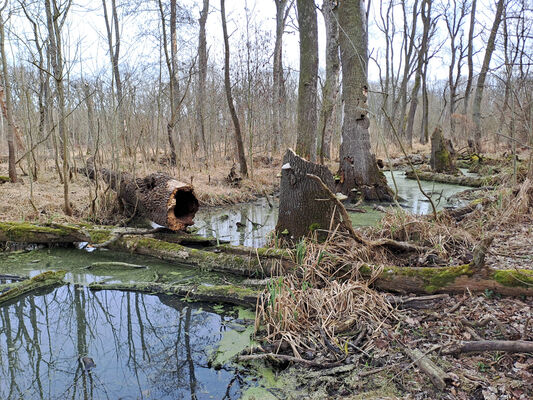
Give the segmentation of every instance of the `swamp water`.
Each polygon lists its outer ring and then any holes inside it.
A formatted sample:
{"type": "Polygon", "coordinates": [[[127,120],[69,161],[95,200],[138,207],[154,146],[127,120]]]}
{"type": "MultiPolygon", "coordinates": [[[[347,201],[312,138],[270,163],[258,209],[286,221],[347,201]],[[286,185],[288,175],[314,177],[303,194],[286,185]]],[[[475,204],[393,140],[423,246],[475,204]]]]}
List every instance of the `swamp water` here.
{"type": "MultiPolygon", "coordinates": [[[[269,370],[255,372],[236,367],[229,362],[230,358],[250,343],[253,313],[234,307],[187,302],[174,296],[112,291],[93,292],[84,287],[93,282],[154,282],[213,285],[239,282],[240,278],[204,271],[188,266],[165,263],[151,258],[100,250],[88,252],[70,248],[53,248],[0,254],[0,273],[32,277],[46,270],[67,270],[66,280],[71,284],[43,293],[34,293],[0,308],[0,399],[234,399],[252,395],[256,398],[276,398],[263,388],[257,386],[256,379],[270,377],[259,381],[274,390],[277,383],[269,370]],[[137,265],[126,268],[117,267],[117,262],[137,265]]],[[[264,246],[268,234],[274,229],[277,218],[277,201],[270,207],[264,198],[256,202],[215,209],[203,209],[196,216],[197,233],[231,243],[255,247],[264,246]]],[[[412,212],[423,214],[431,211],[430,204],[420,192],[416,181],[405,179],[402,172],[394,172],[399,196],[406,201],[401,205],[412,212]]],[[[424,190],[431,192],[438,209],[449,205],[446,199],[466,188],[461,186],[427,182],[422,182],[424,190]]],[[[354,226],[377,225],[383,214],[364,204],[365,213],[351,213],[354,226]]],[[[394,187],[388,171],[389,185],[394,187]]]]}
{"type": "MultiPolygon", "coordinates": [[[[270,207],[266,199],[262,198],[254,202],[229,206],[206,209],[200,209],[195,218],[196,222],[197,234],[205,236],[212,236],[235,245],[243,245],[253,247],[261,247],[266,244],[268,234],[274,230],[277,221],[278,205],[278,199],[272,199],[273,207],[270,207]]],[[[404,173],[400,171],[393,171],[394,177],[398,190],[398,196],[403,200],[401,204],[403,208],[410,212],[418,214],[426,214],[431,212],[431,206],[428,200],[421,193],[416,180],[406,179],[404,173]]],[[[433,182],[421,181],[424,191],[431,196],[438,210],[451,206],[457,206],[458,204],[449,202],[448,198],[468,188],[464,186],[433,182]]],[[[374,209],[371,204],[364,204],[360,207],[367,212],[361,213],[351,212],[352,223],[356,226],[369,226],[376,225],[382,217],[383,213],[374,209]]],[[[390,187],[394,190],[394,185],[390,171],[385,172],[390,187]]]]}
{"type": "Polygon", "coordinates": [[[0,274],[32,276],[49,269],[67,271],[66,279],[70,284],[42,293],[34,293],[0,307],[0,399],[224,399],[238,399],[247,388],[257,389],[249,372],[230,366],[229,359],[249,344],[253,326],[254,313],[237,307],[188,302],[175,296],[145,294],[110,290],[94,292],[83,286],[96,281],[117,282],[161,281],[168,283],[212,285],[227,282],[233,278],[184,266],[167,264],[150,258],[99,250],[91,253],[75,249],[56,248],[0,254],[0,274]],[[147,268],[118,269],[112,264],[106,264],[119,262],[135,264],[147,268]]]}

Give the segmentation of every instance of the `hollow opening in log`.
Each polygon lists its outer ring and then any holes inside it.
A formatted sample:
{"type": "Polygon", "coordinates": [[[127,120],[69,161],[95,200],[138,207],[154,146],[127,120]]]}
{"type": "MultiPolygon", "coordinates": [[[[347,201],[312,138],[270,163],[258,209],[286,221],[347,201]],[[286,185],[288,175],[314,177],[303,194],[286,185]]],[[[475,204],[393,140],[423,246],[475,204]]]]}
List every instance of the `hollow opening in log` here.
{"type": "Polygon", "coordinates": [[[199,209],[199,205],[198,201],[194,195],[192,191],[179,190],[174,193],[175,205],[173,209],[173,213],[175,217],[180,220],[184,220],[193,219],[195,214],[199,209]]]}

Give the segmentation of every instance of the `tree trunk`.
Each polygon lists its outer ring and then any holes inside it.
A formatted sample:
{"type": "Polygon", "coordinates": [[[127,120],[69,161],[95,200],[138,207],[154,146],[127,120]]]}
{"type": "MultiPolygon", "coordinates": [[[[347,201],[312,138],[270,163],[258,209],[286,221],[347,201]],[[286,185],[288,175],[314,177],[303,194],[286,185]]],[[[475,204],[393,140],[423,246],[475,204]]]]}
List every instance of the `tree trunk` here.
{"type": "Polygon", "coordinates": [[[280,188],[280,197],[279,212],[276,231],[280,237],[289,239],[289,241],[296,241],[316,230],[329,230],[335,205],[330,201],[325,201],[327,195],[319,184],[308,177],[307,174],[312,174],[318,176],[330,190],[334,192],[334,183],[333,176],[327,167],[304,160],[289,149],[284,155],[280,188]]]}
{"type": "Polygon", "coordinates": [[[319,120],[318,129],[318,144],[317,153],[319,157],[320,163],[324,164],[324,158],[330,159],[330,155],[331,139],[336,127],[336,118],[335,111],[337,100],[339,85],[340,59],[339,58],[339,34],[337,8],[336,2],[332,0],[324,0],[322,7],[326,30],[326,77],[324,85],[322,89],[322,103],[319,120]]]}
{"type": "Polygon", "coordinates": [[[197,105],[197,127],[204,151],[204,156],[207,161],[209,155],[205,133],[205,97],[206,89],[207,67],[207,53],[206,30],[206,24],[209,8],[209,0],[203,0],[203,7],[200,14],[199,23],[198,60],[199,58],[197,105]]]}
{"type": "Polygon", "coordinates": [[[437,126],[434,131],[431,137],[431,154],[430,165],[433,171],[440,173],[456,174],[459,171],[455,165],[455,152],[451,144],[451,140],[445,140],[442,130],[440,126],[437,126]]]}
{"type": "Polygon", "coordinates": [[[3,16],[0,10],[0,53],[2,65],[2,82],[3,88],[0,89],[0,99],[2,107],[2,112],[7,122],[8,132],[7,136],[8,152],[8,174],[11,182],[13,183],[17,182],[16,163],[16,155],[14,142],[15,132],[15,126],[13,118],[11,95],[11,88],[9,78],[7,60],[5,50],[5,33],[3,16]],[[4,96],[5,98],[5,104],[4,101],[4,96]]]}
{"type": "Polygon", "coordinates": [[[281,119],[281,111],[284,94],[284,88],[282,83],[283,79],[283,66],[282,59],[283,51],[282,40],[284,32],[285,24],[288,13],[287,4],[288,0],[275,0],[276,8],[276,34],[273,58],[273,86],[272,115],[272,131],[273,135],[272,140],[272,147],[274,152],[278,152],[281,145],[282,128],[281,119]]]}
{"type": "Polygon", "coordinates": [[[297,134],[296,153],[307,160],[314,161],[316,157],[315,149],[316,145],[317,119],[317,91],[318,69],[318,44],[317,17],[314,1],[306,0],[297,0],[298,19],[300,43],[300,64],[298,94],[297,115],[297,134]]]}
{"type": "Polygon", "coordinates": [[[69,137],[66,124],[66,112],[65,95],[63,75],[64,69],[62,53],[61,28],[71,4],[70,0],[66,3],[62,9],[58,8],[57,0],[52,0],[52,5],[49,0],[45,0],[45,9],[47,22],[49,50],[54,80],[55,80],[58,103],[58,122],[57,122],[59,133],[62,143],[62,159],[63,163],[62,168],[64,200],[64,210],[66,215],[72,215],[72,210],[69,198],[69,184],[70,170],[68,156],[68,141],[69,137]]]}
{"type": "Polygon", "coordinates": [[[486,47],[483,63],[477,81],[475,94],[472,109],[472,119],[475,127],[474,136],[477,152],[481,152],[481,141],[482,137],[481,130],[481,105],[485,83],[488,72],[493,51],[494,51],[495,47],[496,36],[502,19],[503,9],[505,4],[504,0],[499,0],[496,7],[496,12],[488,41],[486,47]]]}
{"type": "MultiPolygon", "coordinates": [[[[418,104],[418,92],[420,88],[422,78],[425,78],[425,74],[423,74],[424,64],[426,60],[428,49],[430,32],[431,18],[431,0],[422,0],[422,6],[421,15],[423,23],[423,32],[420,47],[418,54],[417,66],[416,70],[415,79],[411,94],[411,103],[409,108],[406,133],[409,146],[411,147],[413,138],[414,121],[418,104]]],[[[423,132],[420,137],[422,145],[428,141],[423,132]]]]}
{"type": "Polygon", "coordinates": [[[199,207],[199,203],[194,194],[192,186],[178,181],[162,173],[154,173],[142,178],[135,178],[131,173],[114,171],[104,168],[96,169],[91,158],[87,163],[86,173],[93,180],[98,173],[103,179],[115,191],[125,206],[127,212],[144,216],[156,223],[175,231],[183,230],[194,223],[193,218],[199,207]]]}
{"type": "Polygon", "coordinates": [[[367,51],[368,40],[364,2],[360,0],[347,0],[339,3],[339,9],[338,13],[341,32],[340,39],[340,44],[342,67],[342,82],[344,106],[343,115],[342,138],[340,152],[339,181],[336,189],[346,195],[352,200],[355,196],[355,189],[360,191],[366,200],[377,200],[392,201],[393,197],[391,191],[387,185],[385,176],[379,171],[375,157],[372,153],[368,128],[370,124],[368,112],[367,96],[368,92],[367,73],[368,58],[367,51]]]}
{"type": "Polygon", "coordinates": [[[221,13],[225,53],[224,75],[224,79],[226,96],[230,112],[234,127],[234,133],[239,161],[241,175],[247,177],[248,173],[240,125],[238,117],[234,106],[231,88],[230,75],[230,52],[228,35],[225,12],[225,0],[221,0],[221,13]]]}
{"type": "MultiPolygon", "coordinates": [[[[470,23],[468,36],[467,51],[467,55],[468,75],[463,102],[463,112],[466,116],[468,112],[468,105],[471,92],[474,71],[473,70],[473,47],[474,33],[476,12],[476,8],[477,0],[472,0],[472,6],[470,14],[470,23]]],[[[466,133],[466,123],[465,125],[465,135],[466,133]]]]}

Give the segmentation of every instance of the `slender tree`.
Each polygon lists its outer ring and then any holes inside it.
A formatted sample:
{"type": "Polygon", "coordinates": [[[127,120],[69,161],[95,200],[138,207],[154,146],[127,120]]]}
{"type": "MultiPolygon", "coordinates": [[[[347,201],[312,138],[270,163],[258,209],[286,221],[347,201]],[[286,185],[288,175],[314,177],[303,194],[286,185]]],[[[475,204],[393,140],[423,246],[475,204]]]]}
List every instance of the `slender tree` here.
{"type": "Polygon", "coordinates": [[[276,153],[281,145],[282,129],[282,118],[281,118],[283,102],[285,101],[285,97],[283,81],[283,38],[287,17],[294,0],[289,1],[287,0],[274,0],[276,7],[276,33],[273,57],[273,75],[272,98],[272,136],[273,149],[276,153]]]}
{"type": "Polygon", "coordinates": [[[300,156],[314,162],[316,156],[315,150],[316,144],[317,118],[317,92],[318,70],[318,47],[317,16],[314,1],[308,0],[297,0],[298,19],[300,43],[300,66],[298,92],[297,117],[297,134],[296,153],[300,156]]]}
{"type": "Polygon", "coordinates": [[[206,25],[209,9],[209,0],[203,0],[203,7],[200,13],[199,24],[198,53],[198,81],[197,104],[197,128],[199,132],[199,136],[202,142],[206,160],[209,158],[208,149],[205,132],[205,103],[207,75],[207,65],[208,59],[207,52],[206,29],[206,25]]]}
{"type": "Polygon", "coordinates": [[[225,7],[225,0],[221,0],[221,12],[223,35],[225,52],[224,75],[224,80],[226,96],[231,116],[234,126],[234,133],[240,168],[240,173],[244,176],[248,175],[247,165],[239,120],[234,105],[231,87],[230,76],[230,54],[229,41],[227,29],[225,7]]]}
{"type": "Polygon", "coordinates": [[[342,69],[342,92],[344,103],[344,114],[342,129],[342,139],[340,149],[340,158],[338,190],[350,198],[354,198],[354,189],[359,190],[365,199],[372,200],[392,200],[392,193],[387,185],[385,176],[379,171],[375,157],[371,151],[369,131],[370,124],[367,99],[368,91],[367,73],[368,63],[368,36],[365,5],[364,0],[345,0],[340,2],[338,11],[340,28],[340,34],[339,39],[342,69]]]}
{"type": "Polygon", "coordinates": [[[2,78],[0,84],[4,87],[0,89],[0,100],[2,109],[2,113],[7,122],[8,134],[7,133],[8,155],[8,172],[10,180],[13,183],[17,182],[16,163],[16,156],[14,140],[15,136],[15,125],[13,117],[13,109],[11,95],[11,88],[5,46],[5,35],[4,18],[3,13],[7,5],[7,0],[0,9],[0,53],[2,68],[2,78]]]}
{"type": "Polygon", "coordinates": [[[485,50],[484,58],[476,84],[476,88],[472,108],[472,119],[475,127],[474,134],[476,149],[479,153],[481,149],[482,134],[481,136],[481,105],[486,78],[488,73],[491,59],[495,48],[496,36],[502,19],[503,11],[505,4],[505,0],[498,0],[496,7],[496,12],[485,50]]]}
{"type": "Polygon", "coordinates": [[[72,3],[70,0],[65,3],[58,4],[57,0],[45,0],[45,9],[48,32],[48,49],[51,62],[53,78],[55,83],[58,107],[58,127],[59,133],[62,143],[62,162],[64,198],[64,210],[67,215],[72,215],[72,210],[69,199],[69,179],[70,173],[68,147],[69,136],[67,131],[66,120],[66,107],[64,81],[64,61],[62,49],[62,42],[61,33],[68,12],[72,3]]]}

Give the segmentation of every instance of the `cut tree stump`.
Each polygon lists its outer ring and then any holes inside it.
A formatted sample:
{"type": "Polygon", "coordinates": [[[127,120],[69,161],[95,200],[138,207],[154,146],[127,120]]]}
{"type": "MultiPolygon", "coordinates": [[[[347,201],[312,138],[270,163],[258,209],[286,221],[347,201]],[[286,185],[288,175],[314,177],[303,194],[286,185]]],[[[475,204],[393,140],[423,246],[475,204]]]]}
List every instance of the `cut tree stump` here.
{"type": "MultiPolygon", "coordinates": [[[[277,236],[293,241],[308,235],[312,232],[318,230],[328,230],[332,222],[335,206],[319,183],[308,176],[310,174],[317,176],[333,193],[335,187],[333,175],[326,166],[309,162],[298,156],[289,148],[284,156],[281,175],[279,213],[276,228],[277,236]]],[[[339,221],[333,221],[333,228],[339,221]]]]}
{"type": "Polygon", "coordinates": [[[430,164],[433,171],[442,173],[455,174],[461,173],[455,165],[455,152],[450,140],[445,139],[441,127],[437,125],[431,137],[431,155],[430,164]]]}
{"type": "Polygon", "coordinates": [[[81,171],[94,180],[98,174],[115,191],[124,205],[127,213],[141,215],[160,225],[175,231],[181,231],[194,224],[193,219],[199,207],[199,203],[196,197],[192,186],[178,181],[171,177],[162,173],[154,173],[142,178],[137,178],[130,173],[113,171],[106,168],[96,168],[92,158],[87,161],[87,167],[81,171]]]}

